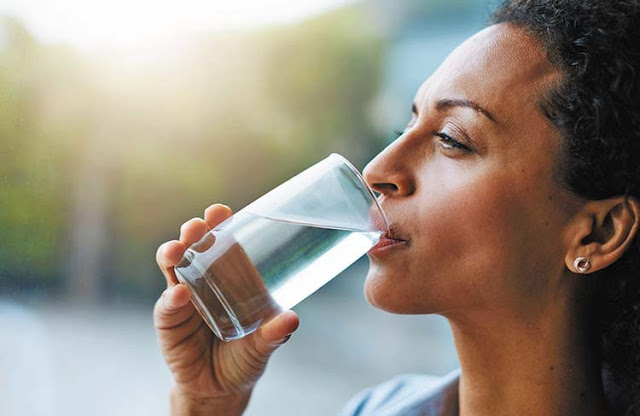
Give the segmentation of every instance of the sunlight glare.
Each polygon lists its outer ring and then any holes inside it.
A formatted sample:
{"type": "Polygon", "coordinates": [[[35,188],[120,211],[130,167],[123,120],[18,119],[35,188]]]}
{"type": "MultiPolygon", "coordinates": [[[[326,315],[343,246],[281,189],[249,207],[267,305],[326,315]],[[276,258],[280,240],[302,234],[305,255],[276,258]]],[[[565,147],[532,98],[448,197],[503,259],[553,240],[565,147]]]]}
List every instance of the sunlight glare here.
{"type": "Polygon", "coordinates": [[[37,37],[46,42],[61,42],[84,48],[94,48],[98,46],[136,46],[153,40],[187,36],[200,32],[246,29],[260,26],[291,22],[349,3],[354,0],[184,0],[179,2],[162,0],[6,0],[0,6],[0,13],[18,16],[37,37]]]}

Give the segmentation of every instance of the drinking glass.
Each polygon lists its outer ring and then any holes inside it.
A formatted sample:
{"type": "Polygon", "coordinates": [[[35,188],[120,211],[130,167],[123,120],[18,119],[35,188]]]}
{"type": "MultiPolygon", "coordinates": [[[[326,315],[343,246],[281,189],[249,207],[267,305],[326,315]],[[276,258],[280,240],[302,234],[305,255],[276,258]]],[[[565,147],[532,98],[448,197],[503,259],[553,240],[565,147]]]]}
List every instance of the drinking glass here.
{"type": "Polygon", "coordinates": [[[332,154],[326,158],[285,182],[247,206],[210,231],[200,240],[187,249],[182,259],[175,268],[178,279],[190,289],[192,302],[217,337],[224,341],[240,338],[256,330],[259,326],[283,311],[291,308],[313,293],[353,263],[377,243],[380,236],[388,230],[388,221],[373,192],[358,171],[343,156],[332,154]]]}

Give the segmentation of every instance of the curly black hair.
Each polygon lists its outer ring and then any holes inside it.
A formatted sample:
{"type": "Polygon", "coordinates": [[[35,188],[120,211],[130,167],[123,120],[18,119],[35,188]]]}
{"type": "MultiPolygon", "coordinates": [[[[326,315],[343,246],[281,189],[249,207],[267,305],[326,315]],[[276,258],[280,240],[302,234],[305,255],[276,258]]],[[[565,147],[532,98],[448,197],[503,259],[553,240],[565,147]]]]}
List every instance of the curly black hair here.
{"type": "MultiPolygon", "coordinates": [[[[549,61],[561,71],[562,77],[540,104],[541,111],[563,134],[562,182],[569,191],[594,201],[615,196],[640,197],[640,0],[508,0],[502,2],[493,14],[491,23],[513,23],[523,28],[543,43],[549,61]]],[[[595,312],[604,373],[623,389],[624,406],[627,416],[640,416],[640,241],[637,235],[631,246],[621,259],[594,277],[597,281],[595,312]]]]}

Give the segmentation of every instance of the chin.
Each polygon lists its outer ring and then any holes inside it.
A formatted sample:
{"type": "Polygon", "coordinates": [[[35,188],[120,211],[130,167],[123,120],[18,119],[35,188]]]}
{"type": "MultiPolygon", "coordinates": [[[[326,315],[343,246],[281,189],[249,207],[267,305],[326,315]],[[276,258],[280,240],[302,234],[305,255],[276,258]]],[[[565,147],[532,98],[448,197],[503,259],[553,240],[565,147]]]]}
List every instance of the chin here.
{"type": "Polygon", "coordinates": [[[369,304],[377,308],[387,311],[389,310],[385,306],[388,302],[387,296],[385,296],[385,286],[384,278],[379,275],[377,267],[371,263],[364,285],[364,295],[369,304]]]}
{"type": "Polygon", "coordinates": [[[413,313],[405,309],[408,305],[405,297],[401,296],[397,291],[397,285],[393,285],[393,279],[372,274],[371,269],[364,286],[364,294],[366,299],[372,306],[390,313],[402,314],[413,313]]]}
{"type": "Polygon", "coordinates": [[[372,265],[369,270],[364,286],[364,294],[366,299],[370,304],[378,309],[391,313],[398,314],[428,314],[435,313],[440,309],[437,305],[433,305],[435,299],[428,299],[423,295],[426,293],[433,294],[433,291],[425,291],[424,289],[399,285],[398,282],[406,282],[406,276],[391,275],[382,273],[376,267],[372,265]]]}

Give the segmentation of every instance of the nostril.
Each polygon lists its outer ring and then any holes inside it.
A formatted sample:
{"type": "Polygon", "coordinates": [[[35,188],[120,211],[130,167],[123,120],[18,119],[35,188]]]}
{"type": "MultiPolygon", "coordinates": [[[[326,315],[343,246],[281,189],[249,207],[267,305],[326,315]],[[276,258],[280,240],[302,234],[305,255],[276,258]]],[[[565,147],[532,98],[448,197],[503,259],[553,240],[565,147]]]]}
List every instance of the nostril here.
{"type": "Polygon", "coordinates": [[[373,187],[374,190],[384,194],[396,192],[398,188],[395,184],[391,183],[374,183],[372,187],[373,187]]]}

